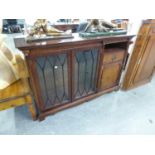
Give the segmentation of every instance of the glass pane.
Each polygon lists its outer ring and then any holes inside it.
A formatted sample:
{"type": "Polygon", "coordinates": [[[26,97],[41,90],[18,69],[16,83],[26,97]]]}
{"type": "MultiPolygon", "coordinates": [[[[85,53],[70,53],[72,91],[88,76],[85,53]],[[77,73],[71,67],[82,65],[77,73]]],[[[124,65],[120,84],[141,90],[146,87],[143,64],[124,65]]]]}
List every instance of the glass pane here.
{"type": "Polygon", "coordinates": [[[79,98],[83,96],[86,96],[96,91],[96,83],[97,65],[98,59],[99,49],[91,49],[87,50],[81,51],[75,53],[75,60],[74,77],[74,98],[79,98]]]}
{"type": "Polygon", "coordinates": [[[39,78],[40,86],[41,88],[42,98],[45,104],[46,108],[49,108],[55,105],[64,103],[69,101],[68,84],[68,79],[67,58],[67,54],[60,54],[58,55],[43,57],[38,58],[36,62],[37,66],[37,70],[39,78]]]}

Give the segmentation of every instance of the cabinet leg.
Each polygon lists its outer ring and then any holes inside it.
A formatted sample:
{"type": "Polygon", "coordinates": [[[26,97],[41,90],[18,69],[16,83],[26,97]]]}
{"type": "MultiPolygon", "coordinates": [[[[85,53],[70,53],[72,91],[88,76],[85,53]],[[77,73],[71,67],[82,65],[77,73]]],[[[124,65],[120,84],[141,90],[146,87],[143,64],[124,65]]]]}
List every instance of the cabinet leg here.
{"type": "Polygon", "coordinates": [[[118,91],[120,88],[120,86],[116,87],[114,91],[118,91]]]}
{"type": "Polygon", "coordinates": [[[35,121],[36,119],[36,111],[33,105],[31,96],[29,95],[24,98],[26,98],[26,102],[28,106],[29,110],[31,114],[32,119],[35,121]]]}
{"type": "Polygon", "coordinates": [[[41,121],[45,120],[45,117],[43,116],[39,116],[39,121],[41,121]]]}

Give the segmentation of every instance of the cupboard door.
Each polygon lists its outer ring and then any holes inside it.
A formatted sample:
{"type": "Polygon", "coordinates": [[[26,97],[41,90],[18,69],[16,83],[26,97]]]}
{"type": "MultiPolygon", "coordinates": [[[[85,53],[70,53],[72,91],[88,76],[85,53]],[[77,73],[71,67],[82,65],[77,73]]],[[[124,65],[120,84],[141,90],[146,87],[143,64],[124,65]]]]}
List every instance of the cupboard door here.
{"type": "Polygon", "coordinates": [[[155,43],[155,39],[154,35],[152,38],[150,35],[147,46],[146,47],[145,52],[142,58],[141,57],[138,63],[140,63],[136,75],[134,79],[134,82],[135,84],[138,83],[145,81],[150,81],[151,78],[153,74],[155,66],[155,45],[154,41],[155,43]]]}
{"type": "Polygon", "coordinates": [[[137,35],[137,37],[132,54],[130,59],[126,73],[124,79],[123,85],[123,89],[126,90],[134,88],[150,82],[151,78],[152,78],[155,67],[155,43],[154,45],[155,39],[155,20],[151,19],[143,21],[143,22],[137,35]]]}
{"type": "Polygon", "coordinates": [[[77,50],[74,54],[74,60],[73,77],[73,99],[77,99],[88,95],[91,94],[95,93],[96,89],[98,69],[99,55],[99,48],[92,48],[94,49],[90,49],[78,51],[77,50]]]}
{"type": "Polygon", "coordinates": [[[102,66],[101,82],[101,86],[100,84],[101,90],[104,90],[118,85],[120,77],[122,65],[122,63],[111,63],[113,64],[109,64],[102,66]]]}
{"type": "Polygon", "coordinates": [[[43,101],[45,109],[51,108],[57,105],[60,105],[66,103],[70,101],[69,95],[68,76],[68,59],[67,54],[57,54],[59,55],[55,55],[44,57],[40,57],[36,59],[36,65],[39,82],[41,94],[41,97],[43,101]]]}

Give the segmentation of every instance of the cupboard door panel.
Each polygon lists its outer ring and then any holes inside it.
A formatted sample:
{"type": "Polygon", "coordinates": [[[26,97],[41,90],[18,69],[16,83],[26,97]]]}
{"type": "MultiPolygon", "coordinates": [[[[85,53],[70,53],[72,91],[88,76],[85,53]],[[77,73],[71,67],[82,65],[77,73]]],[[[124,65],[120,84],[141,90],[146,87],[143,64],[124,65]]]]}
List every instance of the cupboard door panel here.
{"type": "Polygon", "coordinates": [[[113,87],[113,86],[117,86],[118,84],[121,72],[122,63],[111,63],[113,64],[104,65],[102,68],[101,83],[101,90],[107,89],[113,87]]]}
{"type": "Polygon", "coordinates": [[[45,109],[47,109],[53,107],[53,106],[68,102],[70,100],[69,97],[68,78],[68,71],[67,54],[58,54],[60,55],[56,55],[44,57],[40,57],[36,59],[36,64],[39,81],[42,96],[41,96],[43,101],[45,105],[45,109]]]}
{"type": "Polygon", "coordinates": [[[137,37],[132,54],[129,62],[127,70],[125,76],[123,84],[123,89],[126,90],[134,88],[145,84],[149,82],[153,76],[154,69],[155,65],[155,42],[155,20],[153,19],[149,19],[144,21],[143,21],[139,31],[137,35],[137,37]]]}
{"type": "Polygon", "coordinates": [[[149,80],[151,79],[153,71],[154,71],[155,63],[155,46],[154,41],[155,43],[155,37],[151,37],[150,35],[150,40],[149,38],[148,43],[146,47],[145,52],[140,63],[141,63],[139,67],[136,75],[134,81],[134,83],[136,83],[149,80]]]}
{"type": "Polygon", "coordinates": [[[73,78],[74,76],[73,91],[73,99],[76,99],[81,97],[86,96],[90,94],[95,93],[96,89],[97,75],[97,69],[99,57],[99,49],[95,48],[93,49],[83,50],[76,52],[75,51],[74,58],[74,73],[73,78]]]}

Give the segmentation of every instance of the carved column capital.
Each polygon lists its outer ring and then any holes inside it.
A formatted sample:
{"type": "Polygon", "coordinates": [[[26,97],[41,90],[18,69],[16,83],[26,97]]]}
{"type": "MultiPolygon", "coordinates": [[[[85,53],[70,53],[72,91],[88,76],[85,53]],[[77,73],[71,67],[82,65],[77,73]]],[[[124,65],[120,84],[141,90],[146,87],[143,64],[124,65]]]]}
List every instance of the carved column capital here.
{"type": "Polygon", "coordinates": [[[25,56],[25,57],[29,56],[30,50],[25,50],[23,51],[25,56]]]}

